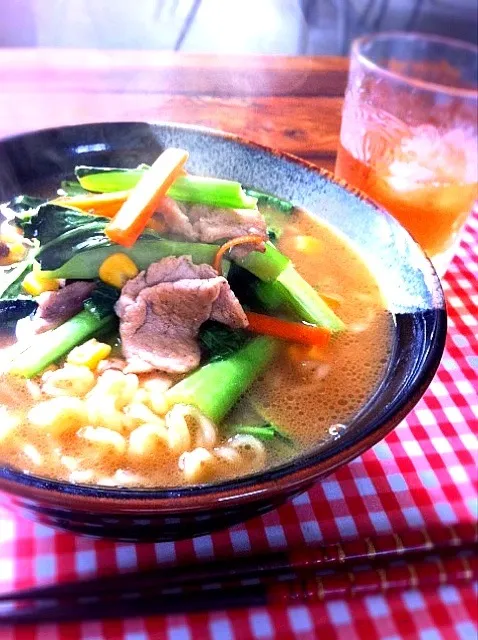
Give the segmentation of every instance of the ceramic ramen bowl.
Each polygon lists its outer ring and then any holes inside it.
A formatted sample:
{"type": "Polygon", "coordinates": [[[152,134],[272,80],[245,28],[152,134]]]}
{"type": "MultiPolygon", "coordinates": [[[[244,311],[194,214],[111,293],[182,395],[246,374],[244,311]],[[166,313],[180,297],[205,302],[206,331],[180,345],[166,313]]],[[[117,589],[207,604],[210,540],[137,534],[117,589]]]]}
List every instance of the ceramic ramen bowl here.
{"type": "Polygon", "coordinates": [[[199,535],[234,524],[270,510],[361,454],[383,438],[409,413],[430,384],[443,352],[446,332],[446,312],[442,288],[431,264],[418,246],[398,222],[371,201],[329,173],[298,159],[221,132],[174,124],[127,123],[100,123],[45,130],[18,136],[0,142],[0,202],[30,190],[32,185],[49,183],[56,185],[79,164],[119,166],[132,166],[153,160],[166,147],[183,147],[191,152],[188,167],[192,173],[236,180],[294,203],[329,223],[357,249],[379,284],[388,310],[394,318],[391,354],[387,368],[377,389],[343,430],[331,429],[316,447],[293,460],[260,473],[211,485],[162,489],[128,489],[77,485],[28,475],[8,466],[0,467],[0,496],[4,502],[43,523],[81,533],[127,540],[168,540],[199,535]]]}

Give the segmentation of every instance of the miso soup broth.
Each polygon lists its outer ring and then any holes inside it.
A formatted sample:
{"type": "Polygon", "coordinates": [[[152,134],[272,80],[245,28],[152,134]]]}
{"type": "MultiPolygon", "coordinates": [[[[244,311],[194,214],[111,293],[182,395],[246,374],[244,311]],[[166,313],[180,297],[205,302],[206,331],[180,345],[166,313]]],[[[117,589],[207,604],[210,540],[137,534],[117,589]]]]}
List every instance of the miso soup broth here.
{"type": "MultiPolygon", "coordinates": [[[[227,329],[231,350],[217,354],[203,351],[202,332],[206,326],[223,341],[218,310],[200,327],[201,361],[186,372],[181,349],[170,354],[171,361],[161,369],[163,359],[148,357],[146,325],[150,326],[152,348],[165,349],[151,316],[158,297],[144,312],[149,319],[131,334],[128,329],[137,319],[130,307],[141,299],[132,284],[151,277],[150,266],[142,277],[144,254],[132,252],[133,269],[118,290],[113,324],[89,333],[39,371],[25,368],[37,354],[31,351],[58,328],[24,338],[29,319],[19,321],[16,342],[14,323],[3,331],[0,344],[3,373],[0,378],[0,463],[36,475],[75,483],[113,486],[156,487],[211,483],[260,471],[310,451],[327,437],[329,429],[338,422],[346,426],[375,391],[386,370],[392,343],[392,318],[386,309],[377,283],[357,252],[331,227],[300,209],[284,212],[260,201],[259,208],[277,250],[291,260],[296,270],[346,326],[319,344],[302,343],[268,336],[256,337],[260,330],[231,322],[227,329]],[[226,412],[213,401],[219,393],[222,370],[196,403],[193,396],[182,396],[185,381],[235,357],[254,342],[258,346],[249,358],[257,357],[257,349],[265,349],[266,366],[258,369],[253,383],[226,412]],[[32,345],[18,355],[14,352],[26,340],[32,345]],[[143,337],[139,346],[127,341],[140,333],[143,337]]],[[[265,308],[240,292],[229,294],[228,280],[208,271],[208,283],[223,287],[221,295],[232,295],[252,323],[253,311],[293,327],[305,324],[291,304],[265,308]]],[[[74,281],[115,285],[115,277],[131,266],[118,258],[107,280],[105,267],[93,273],[92,259],[78,273],[61,267],[51,291],[34,292],[33,300],[52,298],[74,281]]],[[[180,276],[165,299],[168,305],[185,279],[180,276]]],[[[199,269],[193,255],[192,262],[174,263],[174,269],[199,269]]],[[[185,296],[190,296],[195,275],[188,276],[185,296]]],[[[244,262],[238,257],[235,277],[240,279],[244,262]]],[[[190,311],[181,307],[186,323],[192,322],[190,311]]],[[[179,233],[165,231],[160,232],[176,241],[179,233]]],[[[53,273],[45,258],[40,270],[53,273]]],[[[164,269],[165,260],[183,260],[161,256],[160,265],[164,269]]],[[[192,221],[197,212],[185,211],[192,221]]],[[[34,290],[27,282],[23,292],[34,290]]],[[[113,255],[123,255],[121,246],[113,255]]],[[[217,342],[206,343],[214,350],[217,342]]],[[[175,333],[168,341],[175,344],[175,333]]]]}
{"type": "MultiPolygon", "coordinates": [[[[296,210],[285,226],[277,247],[294,262],[299,273],[321,293],[338,302],[337,311],[348,329],[336,337],[325,351],[315,354],[295,345],[285,345],[271,367],[253,386],[248,397],[238,409],[245,409],[251,404],[260,409],[265,417],[272,422],[286,427],[301,451],[310,450],[326,438],[330,427],[337,424],[347,424],[372,395],[383,377],[391,354],[393,322],[392,317],[386,309],[377,283],[358,253],[328,225],[302,210],[296,210]]],[[[288,449],[282,447],[279,452],[275,450],[275,464],[283,462],[288,449]]],[[[240,420],[240,416],[233,413],[229,419],[240,420]]]]}

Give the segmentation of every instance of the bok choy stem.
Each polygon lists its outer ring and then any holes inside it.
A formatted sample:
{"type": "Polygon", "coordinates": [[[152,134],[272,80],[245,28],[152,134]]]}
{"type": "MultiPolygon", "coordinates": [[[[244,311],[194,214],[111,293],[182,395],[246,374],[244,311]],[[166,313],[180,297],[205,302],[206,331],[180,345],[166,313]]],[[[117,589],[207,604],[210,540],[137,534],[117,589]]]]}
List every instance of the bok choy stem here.
{"type": "MultiPolygon", "coordinates": [[[[188,175],[177,178],[166,194],[176,200],[217,207],[247,209],[254,209],[257,204],[257,199],[246,194],[239,182],[199,176],[188,175]]],[[[88,167],[79,166],[75,171],[80,184],[84,189],[94,192],[108,192],[128,190],[134,188],[149,167],[133,169],[115,169],[88,167]]]]}
{"type": "Polygon", "coordinates": [[[31,378],[40,373],[51,364],[66,354],[75,346],[101,331],[107,331],[114,328],[117,320],[115,316],[109,315],[102,318],[88,311],[84,310],[58,327],[41,335],[28,348],[13,359],[8,368],[9,373],[27,378],[31,378]]]}
{"type": "Polygon", "coordinates": [[[295,269],[291,262],[278,276],[272,285],[276,289],[277,293],[283,297],[285,303],[294,310],[301,319],[305,321],[325,328],[336,333],[344,330],[345,326],[341,319],[335,314],[315,290],[295,269]]]}
{"type": "Polygon", "coordinates": [[[265,251],[262,253],[258,251],[252,251],[244,257],[240,258],[234,258],[235,262],[250,272],[264,282],[271,282],[275,280],[290,263],[290,260],[285,256],[270,242],[265,242],[265,251]]]}
{"type": "Polygon", "coordinates": [[[169,406],[180,403],[192,405],[196,407],[205,415],[216,423],[220,423],[242,395],[269,364],[276,352],[278,343],[275,339],[264,336],[260,336],[251,340],[243,347],[225,359],[210,363],[200,368],[169,389],[166,393],[166,398],[169,406]]]}
{"type": "Polygon", "coordinates": [[[259,297],[263,302],[270,301],[272,309],[280,306],[279,300],[288,305],[298,316],[302,320],[328,329],[333,332],[338,332],[344,329],[345,325],[323,300],[311,285],[298,273],[290,260],[283,255],[272,243],[268,242],[264,253],[253,251],[243,258],[234,260],[241,266],[255,275],[267,286],[259,293],[259,297]]]}
{"type": "Polygon", "coordinates": [[[217,245],[181,242],[159,238],[143,236],[130,248],[119,247],[115,244],[106,244],[77,252],[70,259],[57,269],[41,271],[41,277],[50,278],[81,279],[96,279],[101,265],[107,257],[119,251],[129,256],[140,270],[145,269],[154,262],[168,256],[175,256],[190,255],[194,263],[199,264],[203,263],[211,264],[218,250],[217,245]]]}
{"type": "Polygon", "coordinates": [[[241,209],[254,209],[257,204],[257,199],[246,194],[239,182],[225,180],[213,178],[202,177],[187,175],[179,178],[174,182],[168,192],[168,196],[176,200],[207,205],[217,207],[241,209]]]}
{"type": "MultiPolygon", "coordinates": [[[[275,302],[279,299],[293,309],[300,319],[326,328],[333,332],[338,332],[344,329],[344,324],[322,299],[312,286],[306,282],[296,270],[288,258],[276,249],[272,243],[266,243],[266,249],[264,253],[253,251],[243,258],[234,260],[241,266],[258,277],[263,282],[268,284],[269,295],[274,294],[275,302]]],[[[218,245],[175,241],[152,236],[143,236],[130,248],[121,247],[121,251],[129,256],[140,270],[146,269],[150,264],[168,256],[190,255],[194,263],[199,264],[203,263],[212,264],[218,249],[218,245]]],[[[50,278],[81,279],[96,279],[101,265],[107,257],[119,250],[117,244],[100,244],[74,254],[70,259],[57,269],[40,271],[41,277],[50,278]]]]}

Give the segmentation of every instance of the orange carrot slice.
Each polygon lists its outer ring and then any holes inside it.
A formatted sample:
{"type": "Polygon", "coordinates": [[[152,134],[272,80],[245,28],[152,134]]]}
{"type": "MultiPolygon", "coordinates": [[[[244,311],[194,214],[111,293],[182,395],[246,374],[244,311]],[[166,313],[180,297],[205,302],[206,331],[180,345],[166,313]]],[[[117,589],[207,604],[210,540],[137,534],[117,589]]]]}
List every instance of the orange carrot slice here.
{"type": "Polygon", "coordinates": [[[128,197],[130,191],[122,191],[109,193],[82,196],[64,197],[60,197],[50,201],[50,204],[56,204],[61,206],[74,207],[82,210],[86,212],[92,211],[94,214],[112,218],[116,215],[128,197]]]}
{"type": "Polygon", "coordinates": [[[136,186],[129,192],[126,200],[112,221],[105,229],[106,235],[114,242],[126,247],[132,246],[144,229],[157,208],[161,200],[181,172],[188,157],[188,152],[180,149],[170,148],[164,151],[153,164],[149,170],[145,172],[136,186]]]}
{"type": "Polygon", "coordinates": [[[260,244],[264,242],[264,238],[260,236],[256,235],[246,235],[245,236],[241,236],[232,239],[222,245],[217,252],[212,265],[218,273],[222,274],[221,265],[222,259],[225,253],[232,248],[239,245],[244,244],[260,244]]]}
{"type": "MultiPolygon", "coordinates": [[[[74,207],[81,210],[87,215],[100,215],[104,217],[113,218],[118,212],[124,202],[129,192],[123,192],[109,193],[88,197],[81,196],[79,197],[61,197],[49,202],[62,206],[74,207]],[[114,196],[112,195],[125,194],[115,198],[111,197],[105,198],[101,196],[114,196]]],[[[164,233],[167,228],[165,222],[157,217],[153,216],[148,222],[146,227],[160,233],[164,233]]]]}
{"type": "Polygon", "coordinates": [[[260,334],[268,335],[292,342],[309,345],[321,346],[325,346],[330,338],[331,332],[325,328],[312,325],[307,325],[302,323],[292,322],[265,315],[252,312],[245,312],[249,323],[247,328],[252,332],[260,334]]]}

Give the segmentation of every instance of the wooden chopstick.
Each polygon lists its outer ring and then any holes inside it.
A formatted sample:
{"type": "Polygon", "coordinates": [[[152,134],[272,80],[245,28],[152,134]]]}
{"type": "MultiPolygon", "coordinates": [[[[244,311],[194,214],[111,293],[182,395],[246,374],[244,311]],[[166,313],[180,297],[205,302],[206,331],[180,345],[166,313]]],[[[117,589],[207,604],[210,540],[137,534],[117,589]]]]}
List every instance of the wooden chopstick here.
{"type": "Polygon", "coordinates": [[[111,576],[97,577],[87,580],[63,583],[0,594],[0,602],[34,600],[62,599],[116,593],[120,594],[129,589],[164,588],[181,587],[209,582],[246,579],[250,577],[265,577],[282,573],[321,569],[361,562],[374,562],[399,558],[405,556],[409,558],[432,552],[442,553],[449,549],[463,548],[478,542],[478,529],[470,523],[452,527],[445,527],[431,531],[422,530],[410,531],[400,536],[393,534],[296,551],[220,558],[212,562],[173,567],[157,567],[151,570],[137,571],[111,576]]]}
{"type": "Polygon", "coordinates": [[[280,573],[264,581],[246,585],[237,584],[237,580],[223,584],[209,582],[194,585],[188,584],[181,591],[150,585],[145,589],[138,589],[134,582],[123,592],[93,596],[86,592],[74,600],[55,600],[52,604],[44,603],[33,605],[24,601],[12,603],[9,609],[0,613],[0,626],[25,623],[81,621],[101,619],[206,611],[242,607],[275,605],[284,606],[294,603],[317,603],[328,599],[361,596],[398,589],[415,588],[435,588],[441,585],[460,583],[478,578],[478,559],[471,551],[444,557],[428,556],[413,564],[394,562],[362,570],[351,565],[334,572],[311,574],[310,570],[281,579],[280,573]]]}
{"type": "Polygon", "coordinates": [[[411,556],[465,546],[478,542],[478,533],[476,527],[464,524],[432,531],[411,531],[401,537],[395,534],[382,536],[372,539],[367,539],[302,550],[298,552],[279,552],[256,556],[241,556],[233,558],[221,558],[213,562],[191,565],[187,567],[160,567],[150,570],[103,577],[12,592],[0,595],[0,601],[38,600],[43,599],[81,597],[85,594],[94,595],[116,592],[120,593],[133,584],[138,588],[152,586],[165,588],[200,583],[209,580],[243,579],[252,576],[264,576],[282,571],[299,571],[305,569],[318,569],[360,561],[374,562],[380,559],[398,558],[404,555],[411,556]]]}

